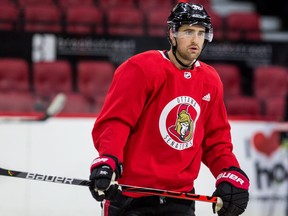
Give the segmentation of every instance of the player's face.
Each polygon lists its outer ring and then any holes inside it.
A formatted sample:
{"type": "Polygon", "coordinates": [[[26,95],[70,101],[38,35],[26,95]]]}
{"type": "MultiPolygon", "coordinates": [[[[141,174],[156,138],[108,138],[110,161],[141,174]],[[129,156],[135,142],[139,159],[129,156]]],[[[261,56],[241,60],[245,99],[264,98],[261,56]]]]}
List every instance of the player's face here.
{"type": "Polygon", "coordinates": [[[172,35],[176,38],[177,44],[177,50],[176,52],[179,59],[184,63],[190,64],[192,62],[200,55],[204,43],[205,37],[205,29],[203,26],[197,25],[193,25],[191,26],[187,24],[188,25],[183,25],[172,35]]]}

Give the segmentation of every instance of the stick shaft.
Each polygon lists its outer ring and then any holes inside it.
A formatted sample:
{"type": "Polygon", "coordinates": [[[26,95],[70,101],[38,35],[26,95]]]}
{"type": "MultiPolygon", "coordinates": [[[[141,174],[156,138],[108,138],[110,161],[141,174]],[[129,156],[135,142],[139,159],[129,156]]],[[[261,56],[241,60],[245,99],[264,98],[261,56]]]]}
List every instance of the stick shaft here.
{"type": "MultiPolygon", "coordinates": [[[[145,195],[152,195],[168,197],[183,199],[198,201],[208,202],[213,203],[219,203],[219,198],[217,197],[202,195],[190,193],[171,191],[155,189],[151,188],[139,187],[127,185],[119,185],[123,188],[121,189],[125,192],[128,192],[137,193],[145,195]]],[[[62,177],[50,175],[46,175],[34,173],[11,170],[0,168],[0,175],[4,176],[20,178],[31,180],[34,180],[48,182],[65,184],[72,185],[84,186],[88,186],[92,183],[90,181],[81,179],[74,178],[62,177]]]]}
{"type": "Polygon", "coordinates": [[[192,200],[199,201],[214,203],[217,203],[217,197],[202,195],[186,192],[178,192],[174,191],[162,190],[158,189],[141,187],[126,185],[121,185],[123,191],[128,192],[133,192],[146,195],[152,195],[168,197],[175,198],[192,200]]]}
{"type": "Polygon", "coordinates": [[[62,177],[50,175],[46,175],[34,173],[24,172],[12,170],[8,170],[6,169],[0,168],[0,175],[5,176],[20,178],[25,178],[23,179],[42,181],[56,183],[67,184],[71,185],[88,186],[90,185],[90,181],[86,180],[78,179],[74,178],[62,177]]]}

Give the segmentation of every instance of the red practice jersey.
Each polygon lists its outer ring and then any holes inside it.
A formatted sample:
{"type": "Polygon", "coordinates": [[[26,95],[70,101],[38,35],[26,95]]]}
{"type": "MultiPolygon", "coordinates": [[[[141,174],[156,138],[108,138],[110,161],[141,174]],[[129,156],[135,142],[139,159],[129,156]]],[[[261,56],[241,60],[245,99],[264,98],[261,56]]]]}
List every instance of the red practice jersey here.
{"type": "Polygon", "coordinates": [[[215,178],[222,169],[232,166],[240,167],[232,151],[231,135],[225,107],[223,101],[223,87],[219,77],[214,68],[200,61],[196,61],[194,69],[178,69],[165,55],[163,51],[152,50],[133,56],[117,68],[103,108],[96,121],[92,133],[94,144],[100,155],[107,154],[117,157],[123,164],[123,175],[118,181],[122,184],[185,192],[192,191],[193,183],[199,172],[201,161],[208,166],[215,178]]]}

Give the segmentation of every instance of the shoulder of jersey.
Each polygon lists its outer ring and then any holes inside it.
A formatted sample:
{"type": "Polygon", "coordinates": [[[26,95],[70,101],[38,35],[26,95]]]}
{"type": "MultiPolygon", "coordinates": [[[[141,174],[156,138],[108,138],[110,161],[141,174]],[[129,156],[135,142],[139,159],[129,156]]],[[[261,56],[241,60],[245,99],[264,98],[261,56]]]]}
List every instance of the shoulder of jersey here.
{"type": "Polygon", "coordinates": [[[156,50],[151,50],[147,51],[137,54],[131,58],[132,61],[139,62],[146,62],[146,64],[151,62],[155,63],[154,62],[158,63],[156,62],[163,60],[161,59],[166,60],[162,55],[160,51],[156,50]]]}

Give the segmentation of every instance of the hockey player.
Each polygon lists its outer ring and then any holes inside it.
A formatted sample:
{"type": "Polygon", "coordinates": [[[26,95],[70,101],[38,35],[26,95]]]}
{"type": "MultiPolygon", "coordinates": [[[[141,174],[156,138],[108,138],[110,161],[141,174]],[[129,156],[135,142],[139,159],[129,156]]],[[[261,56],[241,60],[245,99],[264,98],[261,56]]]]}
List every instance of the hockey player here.
{"type": "Polygon", "coordinates": [[[121,192],[118,183],[129,185],[183,192],[194,192],[194,180],[198,177],[201,161],[208,167],[216,179],[216,189],[213,195],[221,197],[223,201],[223,207],[217,213],[221,216],[238,216],[245,211],[249,196],[249,179],[241,168],[232,150],[230,127],[223,101],[223,87],[217,72],[210,66],[197,59],[207,43],[212,41],[213,31],[210,18],[202,5],[181,2],[176,5],[168,18],[168,38],[172,48],[168,51],[151,50],[135,55],[120,65],[116,71],[103,108],[96,121],[92,133],[93,141],[99,155],[92,163],[90,179],[93,183],[90,187],[90,191],[95,199],[102,202],[103,215],[110,216],[122,215],[127,216],[195,216],[195,202],[188,200],[148,196],[144,196],[130,192],[121,192]]]}

